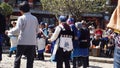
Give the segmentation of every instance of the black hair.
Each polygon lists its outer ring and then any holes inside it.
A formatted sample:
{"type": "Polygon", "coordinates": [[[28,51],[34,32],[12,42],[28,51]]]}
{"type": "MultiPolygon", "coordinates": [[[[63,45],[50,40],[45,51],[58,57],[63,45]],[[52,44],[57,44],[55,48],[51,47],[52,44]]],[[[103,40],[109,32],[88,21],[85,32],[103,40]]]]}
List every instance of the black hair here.
{"type": "Polygon", "coordinates": [[[30,10],[30,6],[27,1],[23,1],[23,2],[19,4],[19,10],[23,11],[24,12],[29,12],[30,10]]]}

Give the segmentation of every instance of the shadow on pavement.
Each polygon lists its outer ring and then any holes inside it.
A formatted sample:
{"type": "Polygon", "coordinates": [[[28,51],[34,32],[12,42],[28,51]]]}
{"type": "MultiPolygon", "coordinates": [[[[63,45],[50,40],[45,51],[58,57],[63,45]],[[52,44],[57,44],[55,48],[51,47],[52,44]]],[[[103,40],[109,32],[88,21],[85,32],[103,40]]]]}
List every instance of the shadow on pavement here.
{"type": "Polygon", "coordinates": [[[103,67],[93,66],[91,66],[89,67],[87,68],[101,68],[103,67]]]}
{"type": "Polygon", "coordinates": [[[3,55],[4,54],[8,54],[9,52],[9,50],[10,46],[3,45],[2,48],[3,55]]]}

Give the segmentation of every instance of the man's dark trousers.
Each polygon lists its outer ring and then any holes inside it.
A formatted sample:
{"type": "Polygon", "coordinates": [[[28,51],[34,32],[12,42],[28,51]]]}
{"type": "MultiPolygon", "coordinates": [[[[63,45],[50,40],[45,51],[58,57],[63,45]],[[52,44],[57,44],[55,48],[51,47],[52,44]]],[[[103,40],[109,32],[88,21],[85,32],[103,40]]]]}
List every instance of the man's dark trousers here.
{"type": "Polygon", "coordinates": [[[17,47],[16,56],[14,64],[14,68],[20,68],[20,64],[22,55],[24,54],[27,58],[27,66],[26,64],[27,67],[25,68],[33,68],[33,64],[35,55],[35,45],[18,45],[17,47]]]}

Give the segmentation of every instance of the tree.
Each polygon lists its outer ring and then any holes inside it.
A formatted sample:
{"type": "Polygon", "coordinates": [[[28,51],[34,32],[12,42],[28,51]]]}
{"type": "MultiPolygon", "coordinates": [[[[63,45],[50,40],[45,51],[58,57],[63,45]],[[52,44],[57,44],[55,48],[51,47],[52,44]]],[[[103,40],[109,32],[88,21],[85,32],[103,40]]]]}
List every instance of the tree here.
{"type": "Polygon", "coordinates": [[[6,16],[6,17],[10,15],[11,13],[12,15],[13,9],[8,3],[3,2],[0,4],[0,8],[2,9],[0,9],[2,14],[6,16]]]}
{"type": "Polygon", "coordinates": [[[6,18],[6,28],[10,28],[8,27],[10,23],[10,15],[12,14],[13,10],[13,9],[8,3],[2,2],[0,5],[0,13],[2,13],[6,18]]]}
{"type": "Polygon", "coordinates": [[[74,16],[79,19],[81,17],[81,13],[94,13],[92,12],[96,13],[99,12],[104,11],[104,7],[106,2],[106,0],[40,0],[42,4],[43,10],[46,10],[52,12],[56,14],[62,14],[67,15],[65,14],[69,15],[69,14],[74,16]]]}

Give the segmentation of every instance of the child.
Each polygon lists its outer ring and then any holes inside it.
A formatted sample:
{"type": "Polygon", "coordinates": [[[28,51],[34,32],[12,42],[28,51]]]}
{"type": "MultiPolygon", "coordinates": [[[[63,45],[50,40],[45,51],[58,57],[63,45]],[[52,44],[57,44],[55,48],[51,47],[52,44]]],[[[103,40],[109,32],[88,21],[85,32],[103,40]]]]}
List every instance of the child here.
{"type": "Polygon", "coordinates": [[[41,23],[39,28],[40,28],[37,38],[38,48],[37,52],[38,50],[38,58],[37,56],[38,60],[44,60],[44,54],[46,42],[46,38],[45,34],[43,30],[43,25],[46,25],[43,23],[41,23]]]}
{"type": "MultiPolygon", "coordinates": [[[[15,51],[16,51],[17,43],[17,38],[18,40],[17,36],[18,38],[17,32],[15,35],[11,34],[8,30],[8,35],[10,38],[11,47],[10,48],[8,57],[11,57],[14,50],[15,51]]],[[[14,28],[16,25],[16,21],[12,21],[11,23],[13,27],[10,29],[10,30],[14,28]]]]}

